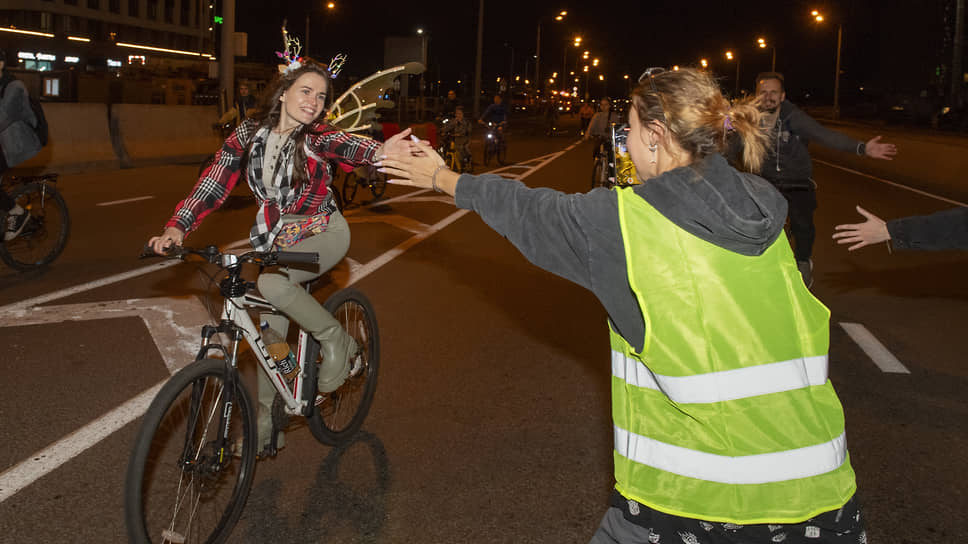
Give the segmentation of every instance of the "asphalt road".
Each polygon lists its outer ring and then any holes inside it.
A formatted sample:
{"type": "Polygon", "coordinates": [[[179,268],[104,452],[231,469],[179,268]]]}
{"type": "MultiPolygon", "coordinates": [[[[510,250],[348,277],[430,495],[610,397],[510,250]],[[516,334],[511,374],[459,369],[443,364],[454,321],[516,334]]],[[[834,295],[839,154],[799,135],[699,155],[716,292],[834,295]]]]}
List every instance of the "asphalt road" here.
{"type": "MultiPolygon", "coordinates": [[[[346,209],[354,237],[347,262],[335,269],[319,297],[350,280],[375,303],[384,353],[376,400],[357,442],[339,450],[318,444],[301,422],[293,422],[279,457],[258,463],[253,490],[232,542],[587,542],[606,507],[611,481],[611,430],[608,399],[608,339],[603,310],[586,291],[530,265],[475,215],[459,213],[445,198],[391,186],[383,200],[346,209]]],[[[195,267],[136,260],[143,242],[156,233],[192,184],[195,165],[171,166],[64,176],[61,183],[75,225],[67,252],[47,271],[23,276],[0,267],[0,345],[7,346],[0,367],[4,385],[0,405],[0,501],[0,542],[124,542],[122,482],[141,407],[173,368],[186,363],[207,305],[220,303],[195,267]]],[[[961,338],[968,301],[964,278],[968,260],[963,253],[888,253],[881,247],[850,254],[828,240],[834,224],[854,221],[857,202],[888,217],[938,210],[951,204],[819,163],[815,294],[831,308],[831,377],[846,409],[849,443],[872,543],[964,542],[968,537],[964,463],[968,442],[967,372],[961,338]],[[867,330],[910,373],[884,372],[846,331],[867,330]]],[[[575,127],[566,121],[566,133],[548,139],[521,125],[510,136],[509,158],[523,166],[505,169],[531,186],[550,186],[567,192],[586,191],[591,168],[591,144],[576,145],[575,127]]],[[[212,215],[188,243],[227,245],[245,238],[255,208],[242,188],[224,209],[212,215]]]]}

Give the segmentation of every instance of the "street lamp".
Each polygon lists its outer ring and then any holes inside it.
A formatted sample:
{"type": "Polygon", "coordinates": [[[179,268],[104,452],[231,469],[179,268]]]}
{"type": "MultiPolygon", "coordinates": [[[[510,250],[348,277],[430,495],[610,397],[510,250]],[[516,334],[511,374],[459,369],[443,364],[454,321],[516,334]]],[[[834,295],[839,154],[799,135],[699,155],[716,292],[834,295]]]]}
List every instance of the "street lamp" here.
{"type": "Polygon", "coordinates": [[[740,59],[738,54],[734,54],[730,51],[726,51],[725,56],[727,60],[735,60],[736,64],[735,89],[734,98],[738,98],[739,94],[740,70],[740,59]]]}
{"type": "MultiPolygon", "coordinates": [[[[535,70],[535,82],[541,82],[540,73],[540,54],[541,32],[541,27],[544,17],[539,17],[537,25],[536,39],[535,70]]],[[[568,12],[566,11],[561,11],[553,18],[558,22],[562,21],[568,12]]]]}
{"type": "Polygon", "coordinates": [[[764,49],[768,47],[768,46],[772,47],[772,55],[771,72],[776,72],[776,46],[767,44],[765,38],[761,37],[757,39],[757,43],[759,48],[764,49]]]}
{"type": "MultiPolygon", "coordinates": [[[[312,11],[312,4],[311,2],[306,14],[305,26],[306,24],[304,40],[305,38],[304,47],[305,55],[310,56],[309,44],[310,30],[310,15],[312,11]]],[[[336,6],[334,2],[328,2],[326,5],[327,10],[334,10],[336,6]]]]}
{"type": "Polygon", "coordinates": [[[708,60],[704,58],[700,60],[700,64],[703,69],[704,69],[708,68],[708,60]]]}
{"type": "MultiPolygon", "coordinates": [[[[836,63],[835,72],[834,99],[833,110],[832,115],[835,120],[839,118],[839,86],[841,58],[842,36],[842,23],[838,22],[837,43],[836,63]]],[[[822,23],[825,19],[823,15],[817,10],[813,10],[811,14],[817,23],[822,23]]]]}

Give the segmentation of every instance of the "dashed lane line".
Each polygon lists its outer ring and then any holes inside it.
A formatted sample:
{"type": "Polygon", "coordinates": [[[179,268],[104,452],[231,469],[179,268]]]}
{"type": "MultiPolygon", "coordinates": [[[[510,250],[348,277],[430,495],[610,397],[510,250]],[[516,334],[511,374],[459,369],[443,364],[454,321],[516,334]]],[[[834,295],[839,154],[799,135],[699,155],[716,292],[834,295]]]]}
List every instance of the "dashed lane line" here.
{"type": "Polygon", "coordinates": [[[883,372],[887,373],[910,374],[909,370],[863,325],[856,323],[849,323],[841,322],[840,325],[850,337],[872,360],[883,372]]]}
{"type": "Polygon", "coordinates": [[[140,201],[147,200],[156,198],[152,195],[150,196],[145,196],[125,199],[105,202],[97,203],[96,206],[101,206],[101,207],[117,205],[140,201]]]}
{"type": "MultiPolygon", "coordinates": [[[[138,316],[143,319],[171,374],[193,359],[199,345],[198,332],[209,320],[207,311],[195,297],[124,300],[74,305],[38,306],[51,301],[163,269],[182,262],[175,259],[5,306],[0,308],[0,327],[130,316],[138,316]]],[[[118,407],[0,474],[0,503],[80,454],[144,414],[157,392],[167,380],[164,380],[118,407]]],[[[420,242],[432,236],[471,211],[458,210],[364,265],[348,258],[350,274],[344,285],[350,286],[377,270],[420,242]]],[[[430,201],[453,204],[453,197],[426,196],[427,190],[409,193],[392,201],[430,201]]],[[[531,160],[538,163],[518,179],[524,179],[563,154],[565,150],[531,160]]],[[[421,223],[411,220],[396,226],[411,233],[421,223]]],[[[243,246],[249,241],[241,240],[226,246],[234,248],[243,246]]],[[[369,218],[353,218],[351,222],[369,222],[369,218]]],[[[382,201],[370,205],[385,205],[391,201],[382,201]]]]}

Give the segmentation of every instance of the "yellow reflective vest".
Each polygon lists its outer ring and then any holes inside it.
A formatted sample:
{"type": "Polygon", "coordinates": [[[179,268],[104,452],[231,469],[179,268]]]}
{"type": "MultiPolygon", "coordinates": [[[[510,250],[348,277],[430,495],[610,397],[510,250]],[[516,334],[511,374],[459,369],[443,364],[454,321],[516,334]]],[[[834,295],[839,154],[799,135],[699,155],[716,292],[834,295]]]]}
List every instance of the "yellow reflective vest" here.
{"type": "Polygon", "coordinates": [[[612,330],[612,402],[616,488],[622,495],[662,512],[690,518],[739,524],[796,523],[844,505],[855,492],[856,485],[846,446],[843,409],[827,375],[830,311],[805,288],[785,236],[781,236],[760,256],[744,256],[705,241],[676,226],[629,188],[616,190],[629,279],[646,324],[644,348],[639,352],[612,330]]]}

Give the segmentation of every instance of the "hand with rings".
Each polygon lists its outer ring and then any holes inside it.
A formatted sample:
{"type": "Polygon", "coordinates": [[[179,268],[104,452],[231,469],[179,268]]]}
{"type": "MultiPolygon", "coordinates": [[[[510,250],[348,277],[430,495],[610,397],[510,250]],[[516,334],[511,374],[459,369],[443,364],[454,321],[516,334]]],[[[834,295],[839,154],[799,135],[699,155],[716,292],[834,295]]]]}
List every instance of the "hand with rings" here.
{"type": "Polygon", "coordinates": [[[165,250],[174,245],[181,246],[184,239],[184,233],[179,229],[175,227],[167,227],[162,235],[150,238],[147,244],[154,252],[160,255],[165,255],[165,250]]]}

